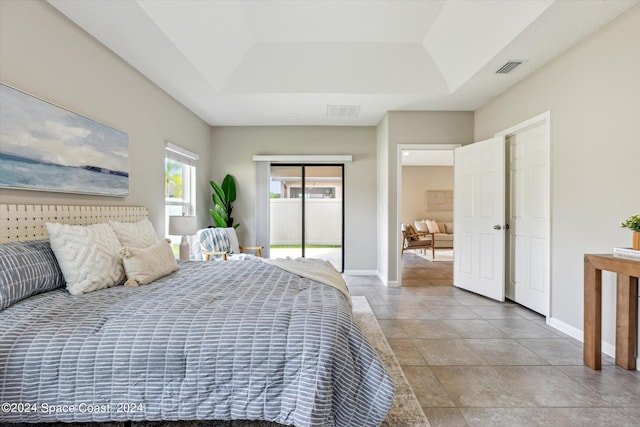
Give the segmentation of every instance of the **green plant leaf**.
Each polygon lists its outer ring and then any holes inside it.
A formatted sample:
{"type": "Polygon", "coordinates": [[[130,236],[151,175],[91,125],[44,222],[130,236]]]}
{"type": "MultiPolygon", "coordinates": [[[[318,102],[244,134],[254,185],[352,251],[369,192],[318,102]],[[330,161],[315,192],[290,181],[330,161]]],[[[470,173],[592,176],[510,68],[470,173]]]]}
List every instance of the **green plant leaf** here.
{"type": "MultiPolygon", "coordinates": [[[[220,186],[212,180],[210,180],[210,184],[214,191],[214,194],[218,196],[221,200],[226,201],[226,198],[224,192],[220,186]]],[[[218,203],[221,204],[225,204],[223,203],[218,203]]]]}
{"type": "Polygon", "coordinates": [[[210,209],[210,213],[214,222],[214,224],[218,227],[226,227],[226,222],[215,209],[210,209]]]}
{"type": "Polygon", "coordinates": [[[634,215],[624,220],[626,221],[622,222],[621,227],[628,228],[636,232],[640,232],[640,215],[634,215]]]}
{"type": "Polygon", "coordinates": [[[226,197],[226,202],[231,203],[236,200],[236,192],[235,179],[231,174],[227,174],[223,180],[222,185],[222,189],[226,197]]]}
{"type": "Polygon", "coordinates": [[[228,213],[224,207],[224,206],[219,205],[215,205],[214,207],[214,211],[224,220],[226,227],[226,223],[228,220],[228,213]]]}
{"type": "Polygon", "coordinates": [[[215,181],[210,180],[210,184],[213,189],[212,198],[214,209],[210,209],[210,213],[216,226],[221,227],[233,227],[233,218],[231,217],[232,205],[236,198],[236,192],[235,179],[231,174],[227,174],[223,180],[222,184],[218,185],[215,181]]]}
{"type": "Polygon", "coordinates": [[[213,203],[214,201],[214,206],[226,206],[226,202],[220,198],[220,196],[216,193],[214,192],[212,195],[213,203]]]}

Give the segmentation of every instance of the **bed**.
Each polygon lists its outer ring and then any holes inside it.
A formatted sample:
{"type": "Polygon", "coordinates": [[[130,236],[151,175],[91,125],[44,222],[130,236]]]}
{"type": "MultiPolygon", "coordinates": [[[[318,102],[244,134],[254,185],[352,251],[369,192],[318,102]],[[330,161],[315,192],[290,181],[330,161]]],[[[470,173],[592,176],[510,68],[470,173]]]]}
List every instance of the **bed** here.
{"type": "MultiPolygon", "coordinates": [[[[60,287],[24,298],[0,311],[0,419],[4,422],[88,422],[160,420],[262,420],[286,425],[307,426],[372,426],[381,424],[393,398],[394,387],[388,371],[353,320],[347,295],[339,289],[256,259],[242,261],[181,263],[178,270],[141,287],[115,286],[75,296],[60,287]]],[[[3,241],[32,239],[36,241],[17,245],[39,246],[39,263],[48,243],[41,232],[31,230],[33,219],[17,220],[6,205],[0,205],[0,223],[3,241]],[[18,222],[19,239],[5,235],[18,222]],[[24,235],[22,221],[29,224],[24,235]]],[[[102,213],[88,220],[79,214],[70,219],[54,214],[39,222],[62,221],[93,223],[104,221],[102,213]]],[[[125,217],[133,222],[147,215],[145,210],[125,217]]],[[[43,216],[36,206],[16,209],[35,209],[37,217],[43,216]]]]}

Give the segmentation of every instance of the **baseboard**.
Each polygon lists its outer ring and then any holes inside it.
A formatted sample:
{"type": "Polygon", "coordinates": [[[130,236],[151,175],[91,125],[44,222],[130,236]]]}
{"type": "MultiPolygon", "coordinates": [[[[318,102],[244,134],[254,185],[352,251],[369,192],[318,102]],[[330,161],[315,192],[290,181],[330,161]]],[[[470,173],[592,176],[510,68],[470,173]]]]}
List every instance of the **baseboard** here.
{"type": "Polygon", "coordinates": [[[383,284],[387,287],[394,288],[398,288],[399,286],[399,282],[397,281],[389,281],[388,282],[387,277],[383,276],[379,271],[375,273],[377,274],[376,275],[383,284]]]}
{"type": "Polygon", "coordinates": [[[345,270],[342,275],[353,276],[378,276],[378,274],[376,270],[345,270]]]}
{"type": "Polygon", "coordinates": [[[551,317],[548,321],[548,325],[571,337],[581,342],[584,342],[584,338],[583,331],[570,325],[555,318],[551,317]]]}
{"type": "MultiPolygon", "coordinates": [[[[566,323],[554,318],[549,318],[549,325],[563,333],[568,335],[577,340],[584,343],[584,335],[583,330],[574,327],[566,323]]],[[[603,353],[611,357],[615,358],[615,344],[612,344],[602,340],[601,349],[603,353]]],[[[635,366],[640,366],[638,364],[635,366]]],[[[640,357],[637,359],[640,360],[640,357]]]]}

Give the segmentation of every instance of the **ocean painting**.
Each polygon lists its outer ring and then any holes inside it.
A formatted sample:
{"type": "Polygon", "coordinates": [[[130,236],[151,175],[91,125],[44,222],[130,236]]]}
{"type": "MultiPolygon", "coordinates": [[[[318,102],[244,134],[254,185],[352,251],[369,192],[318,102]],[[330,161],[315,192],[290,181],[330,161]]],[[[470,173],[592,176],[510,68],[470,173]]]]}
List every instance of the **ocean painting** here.
{"type": "Polygon", "coordinates": [[[35,97],[4,84],[0,84],[0,187],[8,188],[115,196],[123,197],[129,194],[129,141],[126,133],[35,97]]]}

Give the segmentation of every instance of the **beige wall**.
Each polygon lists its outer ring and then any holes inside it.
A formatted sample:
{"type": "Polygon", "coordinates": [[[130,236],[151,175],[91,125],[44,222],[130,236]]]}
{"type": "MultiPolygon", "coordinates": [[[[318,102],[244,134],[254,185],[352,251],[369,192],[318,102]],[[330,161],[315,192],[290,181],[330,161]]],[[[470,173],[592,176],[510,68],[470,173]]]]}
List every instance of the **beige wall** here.
{"type": "Polygon", "coordinates": [[[216,127],[212,128],[213,160],[212,178],[218,182],[228,173],[234,175],[237,181],[238,198],[234,206],[234,220],[241,225],[238,231],[240,241],[251,245],[255,240],[255,171],[252,155],[353,155],[353,161],[345,164],[345,271],[376,271],[376,131],[374,127],[323,127],[319,126],[297,127],[216,127]]]}
{"type": "MultiPolygon", "coordinates": [[[[426,209],[426,191],[431,190],[453,190],[454,186],[453,166],[402,166],[402,222],[406,224],[413,224],[414,221],[427,218],[426,209]]],[[[446,218],[449,223],[453,221],[453,212],[451,212],[451,218],[446,218]]],[[[428,218],[431,219],[444,220],[444,218],[428,218]]]]}
{"type": "MultiPolygon", "coordinates": [[[[381,274],[381,279],[390,286],[397,286],[400,257],[401,234],[398,213],[398,207],[401,202],[401,193],[398,188],[398,144],[467,144],[473,142],[474,120],[474,112],[389,112],[386,117],[386,136],[384,131],[378,131],[378,153],[380,157],[378,171],[378,185],[386,187],[378,192],[388,195],[386,200],[378,203],[386,203],[387,217],[380,219],[387,222],[379,227],[387,227],[388,255],[378,254],[379,261],[378,270],[381,274]]],[[[379,247],[379,251],[385,250],[379,247]]]]}
{"type": "Polygon", "coordinates": [[[0,189],[0,198],[3,203],[35,203],[107,205],[142,205],[147,207],[155,227],[162,236],[164,228],[164,142],[167,138],[175,143],[199,154],[197,200],[200,220],[208,210],[210,193],[208,183],[210,156],[210,127],[113,53],[44,1],[2,1],[0,7],[0,81],[128,133],[130,146],[130,196],[122,198],[78,195],[46,192],[0,189]]]}
{"type": "MultiPolygon", "coordinates": [[[[620,228],[621,220],[640,211],[640,78],[640,6],[636,6],[513,88],[475,112],[475,138],[481,140],[545,111],[551,111],[551,323],[581,337],[583,326],[583,253],[610,253],[615,246],[631,246],[631,232],[620,228]]],[[[612,275],[604,274],[603,334],[606,342],[614,343],[614,281],[612,275]]]]}

